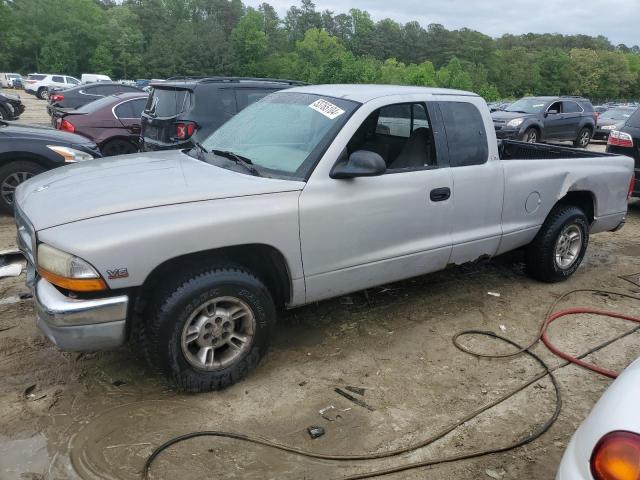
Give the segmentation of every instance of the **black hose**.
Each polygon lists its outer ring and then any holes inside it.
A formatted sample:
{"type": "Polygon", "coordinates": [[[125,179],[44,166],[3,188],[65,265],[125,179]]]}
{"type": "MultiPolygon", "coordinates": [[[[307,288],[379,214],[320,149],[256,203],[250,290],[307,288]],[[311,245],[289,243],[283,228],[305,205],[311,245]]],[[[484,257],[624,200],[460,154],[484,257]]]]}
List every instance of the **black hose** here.
{"type": "MultiPolygon", "coordinates": [[[[545,433],[557,419],[561,410],[562,400],[560,389],[553,372],[571,363],[566,361],[555,367],[551,367],[537,355],[530,350],[540,339],[541,333],[537,337],[530,345],[523,347],[511,340],[493,332],[472,329],[458,333],[453,338],[454,345],[460,350],[477,357],[490,358],[503,358],[525,353],[535,360],[544,370],[520,386],[497,399],[481,407],[424,440],[396,449],[387,451],[353,455],[335,455],[316,453],[280,443],[255,435],[234,432],[216,431],[204,431],[194,432],[175,437],[155,448],[144,464],[141,478],[148,479],[151,466],[156,458],[166,449],[176,444],[189,439],[206,436],[234,439],[271,448],[309,458],[337,461],[354,461],[373,460],[394,457],[426,447],[439,440],[457,428],[497,405],[507,400],[548,375],[554,388],[555,398],[555,410],[549,418],[530,433],[507,446],[491,448],[470,453],[437,458],[341,477],[340,480],[355,480],[380,476],[423,467],[480,457],[491,454],[501,453],[518,448],[535,440],[545,433]],[[514,353],[490,355],[474,352],[460,345],[458,339],[464,335],[481,335],[502,341],[516,348],[514,353]]],[[[581,289],[567,292],[554,301],[547,314],[540,332],[544,331],[549,315],[561,301],[571,294],[579,292],[603,293],[640,300],[640,297],[622,293],[588,289],[581,289]]],[[[581,354],[576,358],[583,358],[603,348],[620,339],[640,330],[640,325],[581,354]]]]}

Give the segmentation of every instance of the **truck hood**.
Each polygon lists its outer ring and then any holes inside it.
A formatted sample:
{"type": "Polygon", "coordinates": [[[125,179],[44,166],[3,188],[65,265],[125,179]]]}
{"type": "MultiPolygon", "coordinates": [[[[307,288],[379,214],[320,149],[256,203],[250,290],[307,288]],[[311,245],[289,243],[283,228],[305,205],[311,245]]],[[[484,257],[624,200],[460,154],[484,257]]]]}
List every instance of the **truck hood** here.
{"type": "Polygon", "coordinates": [[[305,184],[299,181],[265,178],[232,171],[197,160],[179,151],[169,151],[156,153],[141,153],[87,161],[55,169],[41,174],[21,184],[16,191],[16,205],[28,217],[36,231],[75,221],[132,210],[182,203],[301,190],[305,184]]]}

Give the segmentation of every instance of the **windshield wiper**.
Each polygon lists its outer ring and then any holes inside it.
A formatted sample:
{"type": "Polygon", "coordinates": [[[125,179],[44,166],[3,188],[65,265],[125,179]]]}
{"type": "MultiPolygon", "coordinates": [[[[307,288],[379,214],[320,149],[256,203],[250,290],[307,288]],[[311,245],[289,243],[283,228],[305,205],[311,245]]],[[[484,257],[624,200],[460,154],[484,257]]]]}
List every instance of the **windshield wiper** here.
{"type": "Polygon", "coordinates": [[[192,140],[193,145],[194,143],[194,148],[196,151],[196,157],[198,160],[205,161],[205,156],[208,152],[207,151],[202,145],[199,141],[192,140]]]}
{"type": "Polygon", "coordinates": [[[214,153],[216,155],[224,157],[233,161],[237,164],[241,165],[253,175],[256,176],[261,176],[251,160],[247,158],[230,151],[213,149],[210,153],[214,153]]]}

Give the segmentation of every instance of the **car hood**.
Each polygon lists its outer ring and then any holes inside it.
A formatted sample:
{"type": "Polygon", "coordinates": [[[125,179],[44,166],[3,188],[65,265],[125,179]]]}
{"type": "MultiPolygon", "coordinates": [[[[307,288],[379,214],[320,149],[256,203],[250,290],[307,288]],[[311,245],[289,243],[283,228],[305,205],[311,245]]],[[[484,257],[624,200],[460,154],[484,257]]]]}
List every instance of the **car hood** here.
{"type": "Polygon", "coordinates": [[[94,144],[92,141],[82,136],[54,129],[50,127],[15,123],[16,122],[4,122],[7,126],[4,127],[0,126],[0,135],[11,137],[13,136],[29,140],[38,140],[54,142],[57,141],[69,145],[84,145],[89,146],[94,144]]]}
{"type": "Polygon", "coordinates": [[[610,119],[598,119],[597,123],[597,127],[601,128],[601,127],[605,126],[614,125],[621,127],[626,123],[626,119],[622,120],[610,119]]]}
{"type": "Polygon", "coordinates": [[[522,118],[535,116],[534,114],[530,114],[514,112],[500,111],[496,111],[491,113],[493,120],[504,121],[508,121],[517,118],[522,118]]]}
{"type": "Polygon", "coordinates": [[[221,168],[195,159],[178,150],[154,153],[141,153],[86,161],[45,172],[21,184],[16,191],[16,204],[29,219],[37,231],[63,224],[109,214],[173,204],[301,190],[305,182],[258,177],[221,168]]]}
{"type": "Polygon", "coordinates": [[[4,92],[0,92],[0,99],[4,99],[3,98],[14,102],[19,101],[20,101],[20,96],[16,94],[13,94],[4,92]]]}

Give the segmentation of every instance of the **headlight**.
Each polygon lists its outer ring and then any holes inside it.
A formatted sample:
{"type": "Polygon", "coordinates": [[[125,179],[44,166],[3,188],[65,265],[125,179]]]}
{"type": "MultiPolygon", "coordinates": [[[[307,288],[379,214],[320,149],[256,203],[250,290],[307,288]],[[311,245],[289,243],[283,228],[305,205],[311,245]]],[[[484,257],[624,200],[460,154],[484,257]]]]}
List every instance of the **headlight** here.
{"type": "Polygon", "coordinates": [[[38,273],[45,279],[56,286],[73,291],[97,291],[106,290],[107,286],[97,271],[87,262],[77,257],[57,249],[46,244],[41,243],[38,247],[37,254],[38,273]]]}
{"type": "Polygon", "coordinates": [[[606,125],[599,128],[606,130],[614,130],[616,127],[616,125],[606,125]]]}
{"type": "Polygon", "coordinates": [[[48,145],[46,147],[64,157],[66,163],[73,163],[81,161],[89,160],[93,159],[93,156],[85,152],[80,151],[69,147],[52,145],[48,145]]]}
{"type": "Polygon", "coordinates": [[[524,118],[517,118],[508,122],[507,125],[509,127],[517,127],[521,125],[524,121],[524,118]]]}

